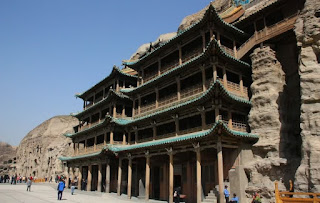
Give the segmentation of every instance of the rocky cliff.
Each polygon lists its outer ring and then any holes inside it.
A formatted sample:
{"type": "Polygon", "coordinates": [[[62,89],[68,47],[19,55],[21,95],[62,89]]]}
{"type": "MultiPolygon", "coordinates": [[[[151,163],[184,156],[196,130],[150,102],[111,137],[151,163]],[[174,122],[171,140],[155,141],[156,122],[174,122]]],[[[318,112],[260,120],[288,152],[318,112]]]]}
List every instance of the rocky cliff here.
{"type": "Polygon", "coordinates": [[[56,116],[44,122],[35,128],[26,135],[20,143],[17,149],[17,174],[24,176],[29,176],[31,175],[39,178],[43,178],[52,176],[63,172],[61,166],[61,162],[57,157],[63,156],[70,155],[73,149],[71,139],[64,137],[63,134],[73,132],[73,127],[78,124],[78,120],[71,116],[56,116]]]}
{"type": "Polygon", "coordinates": [[[16,158],[16,147],[14,147],[9,144],[4,142],[0,142],[0,175],[11,175],[14,173],[16,158]]]}
{"type": "Polygon", "coordinates": [[[320,165],[319,161],[320,153],[320,87],[320,0],[306,0],[305,5],[296,23],[296,27],[295,32],[297,40],[297,44],[300,49],[299,68],[301,91],[301,125],[300,123],[302,144],[301,149],[302,156],[301,163],[296,173],[295,187],[299,188],[299,190],[316,192],[320,192],[320,165]]]}

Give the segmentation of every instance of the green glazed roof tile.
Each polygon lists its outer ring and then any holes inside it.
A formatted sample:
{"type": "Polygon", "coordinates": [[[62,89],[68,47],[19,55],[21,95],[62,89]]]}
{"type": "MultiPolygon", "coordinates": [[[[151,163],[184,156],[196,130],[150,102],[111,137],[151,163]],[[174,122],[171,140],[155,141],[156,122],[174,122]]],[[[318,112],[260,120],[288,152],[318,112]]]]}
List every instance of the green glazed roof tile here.
{"type": "Polygon", "coordinates": [[[204,137],[216,133],[219,128],[223,130],[224,133],[223,136],[225,135],[234,137],[247,139],[251,140],[255,142],[258,141],[259,137],[258,135],[253,134],[245,132],[236,131],[229,129],[227,125],[226,125],[221,121],[219,121],[214,123],[214,125],[210,129],[202,131],[187,134],[183,135],[166,138],[157,140],[150,141],[137,144],[129,145],[115,145],[109,144],[105,146],[102,150],[94,153],[83,155],[71,157],[59,157],[59,159],[63,161],[67,161],[91,157],[100,155],[104,150],[110,151],[114,153],[124,152],[127,151],[153,147],[158,146],[169,144],[172,144],[189,140],[191,140],[204,137]]]}
{"type": "Polygon", "coordinates": [[[204,21],[211,11],[214,15],[214,19],[215,19],[219,20],[216,22],[220,23],[238,34],[245,36],[247,34],[243,32],[243,31],[236,27],[222,20],[222,19],[217,13],[214,7],[210,4],[203,17],[197,22],[190,26],[186,29],[181,32],[180,31],[177,35],[166,42],[164,43],[160,46],[147,54],[141,58],[135,61],[127,62],[123,62],[123,64],[128,66],[132,66],[143,60],[151,55],[161,49],[165,46],[169,44],[174,40],[179,38],[185,33],[186,33],[190,30],[191,30],[204,21]]]}
{"type": "Polygon", "coordinates": [[[114,74],[117,73],[118,73],[124,76],[133,78],[137,78],[137,76],[132,75],[122,72],[117,66],[113,66],[113,68],[110,74],[99,82],[97,83],[93,86],[84,92],[79,94],[77,94],[74,96],[81,98],[83,97],[83,95],[89,92],[98,85],[109,79],[112,79],[114,74]]]}

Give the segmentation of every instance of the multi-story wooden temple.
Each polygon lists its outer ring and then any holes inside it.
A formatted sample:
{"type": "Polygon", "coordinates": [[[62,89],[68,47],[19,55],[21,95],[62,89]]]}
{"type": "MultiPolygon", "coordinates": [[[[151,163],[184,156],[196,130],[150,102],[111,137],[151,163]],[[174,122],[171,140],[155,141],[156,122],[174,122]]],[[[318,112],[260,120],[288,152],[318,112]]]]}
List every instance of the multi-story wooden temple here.
{"type": "Polygon", "coordinates": [[[87,179],[86,190],[110,193],[125,194],[130,198],[133,196],[147,200],[152,199],[173,202],[174,188],[180,187],[186,202],[201,202],[215,195],[222,203],[224,198],[223,191],[225,185],[230,185],[230,190],[242,198],[245,192],[241,184],[248,181],[243,168],[244,164],[252,157],[252,145],[259,139],[258,135],[251,134],[247,119],[251,106],[250,99],[251,69],[247,52],[259,44],[293,28],[296,10],[294,6],[286,7],[289,1],[273,1],[276,2],[265,7],[242,20],[229,24],[220,17],[213,6],[208,7],[202,19],[170,40],[152,49],[138,60],[124,62],[125,69],[114,67],[110,75],[80,95],[76,95],[84,101],[83,111],[74,115],[79,121],[79,125],[74,127],[74,133],[65,135],[73,140],[74,156],[60,158],[65,164],[67,176],[73,179],[75,170],[78,174],[78,180],[87,179]]]}

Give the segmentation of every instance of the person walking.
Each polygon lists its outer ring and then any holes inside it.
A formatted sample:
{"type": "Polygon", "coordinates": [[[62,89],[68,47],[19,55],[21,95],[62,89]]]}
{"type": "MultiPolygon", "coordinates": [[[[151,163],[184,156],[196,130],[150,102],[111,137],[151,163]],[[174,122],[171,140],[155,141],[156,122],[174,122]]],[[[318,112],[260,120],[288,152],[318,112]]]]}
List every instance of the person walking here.
{"type": "Polygon", "coordinates": [[[31,192],[31,188],[32,182],[29,178],[27,181],[27,191],[31,192]]]}
{"type": "Polygon", "coordinates": [[[71,195],[73,195],[76,185],[76,182],[73,180],[71,180],[71,195]]]}
{"type": "Polygon", "coordinates": [[[227,203],[229,203],[229,198],[230,194],[227,188],[229,187],[226,185],[225,184],[224,194],[226,202],[227,203]]]}
{"type": "Polygon", "coordinates": [[[58,184],[57,191],[58,189],[58,200],[61,200],[62,199],[62,195],[65,187],[65,184],[63,180],[61,178],[60,181],[58,184]]]}

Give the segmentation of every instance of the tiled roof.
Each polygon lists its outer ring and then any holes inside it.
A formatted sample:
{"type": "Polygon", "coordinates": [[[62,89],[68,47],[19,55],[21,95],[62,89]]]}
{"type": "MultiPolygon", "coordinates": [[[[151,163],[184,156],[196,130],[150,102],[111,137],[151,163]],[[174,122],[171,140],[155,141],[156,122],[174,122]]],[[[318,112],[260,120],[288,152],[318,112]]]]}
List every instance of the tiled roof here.
{"type": "Polygon", "coordinates": [[[160,46],[152,51],[146,54],[146,55],[139,59],[134,61],[131,61],[123,62],[123,64],[128,66],[132,68],[140,62],[144,60],[146,58],[152,55],[165,47],[173,41],[180,38],[186,33],[190,30],[196,29],[195,28],[199,25],[205,21],[210,12],[212,12],[214,16],[214,20],[216,20],[216,22],[221,24],[227,28],[231,30],[231,31],[243,36],[246,36],[246,32],[245,34],[243,31],[236,27],[230,24],[225,22],[218,14],[213,6],[210,4],[203,17],[197,22],[190,26],[186,29],[181,32],[179,32],[176,36],[164,43],[160,46]]]}
{"type": "Polygon", "coordinates": [[[110,74],[99,82],[97,83],[93,86],[84,92],[79,94],[76,94],[75,96],[83,99],[83,96],[89,92],[100,84],[101,84],[107,81],[108,80],[113,78],[116,73],[119,73],[121,75],[132,78],[137,78],[137,76],[132,75],[122,72],[117,66],[113,66],[113,68],[110,74]]]}
{"type": "Polygon", "coordinates": [[[209,57],[209,54],[212,47],[218,48],[217,49],[217,54],[222,57],[227,58],[227,60],[231,60],[235,63],[244,66],[242,67],[250,68],[250,65],[230,55],[221,48],[216,39],[214,39],[210,41],[206,47],[205,51],[201,54],[190,60],[156,77],[137,87],[133,88],[131,88],[121,89],[121,92],[126,93],[132,93],[143,88],[151,85],[156,81],[165,77],[170,76],[175,72],[181,69],[193,64],[202,59],[205,57],[209,57]]]}
{"type": "Polygon", "coordinates": [[[112,96],[116,96],[118,98],[123,99],[127,99],[131,100],[130,99],[127,95],[125,95],[120,92],[118,92],[112,89],[109,89],[107,96],[105,98],[98,102],[86,109],[78,113],[74,114],[71,115],[78,118],[80,117],[91,110],[96,108],[102,105],[103,104],[107,103],[109,101],[114,97],[112,96]]]}
{"type": "Polygon", "coordinates": [[[90,154],[71,157],[59,157],[59,159],[63,161],[67,161],[84,158],[87,158],[99,155],[105,150],[115,153],[124,152],[128,152],[133,150],[137,150],[147,148],[177,143],[202,138],[210,135],[215,136],[220,128],[222,136],[229,136],[249,140],[252,142],[258,141],[259,137],[258,135],[252,134],[245,132],[236,131],[229,129],[227,125],[220,121],[218,121],[208,130],[201,131],[193,133],[177,136],[156,140],[130,145],[115,145],[109,144],[104,147],[101,151],[94,153],[90,154]]]}

